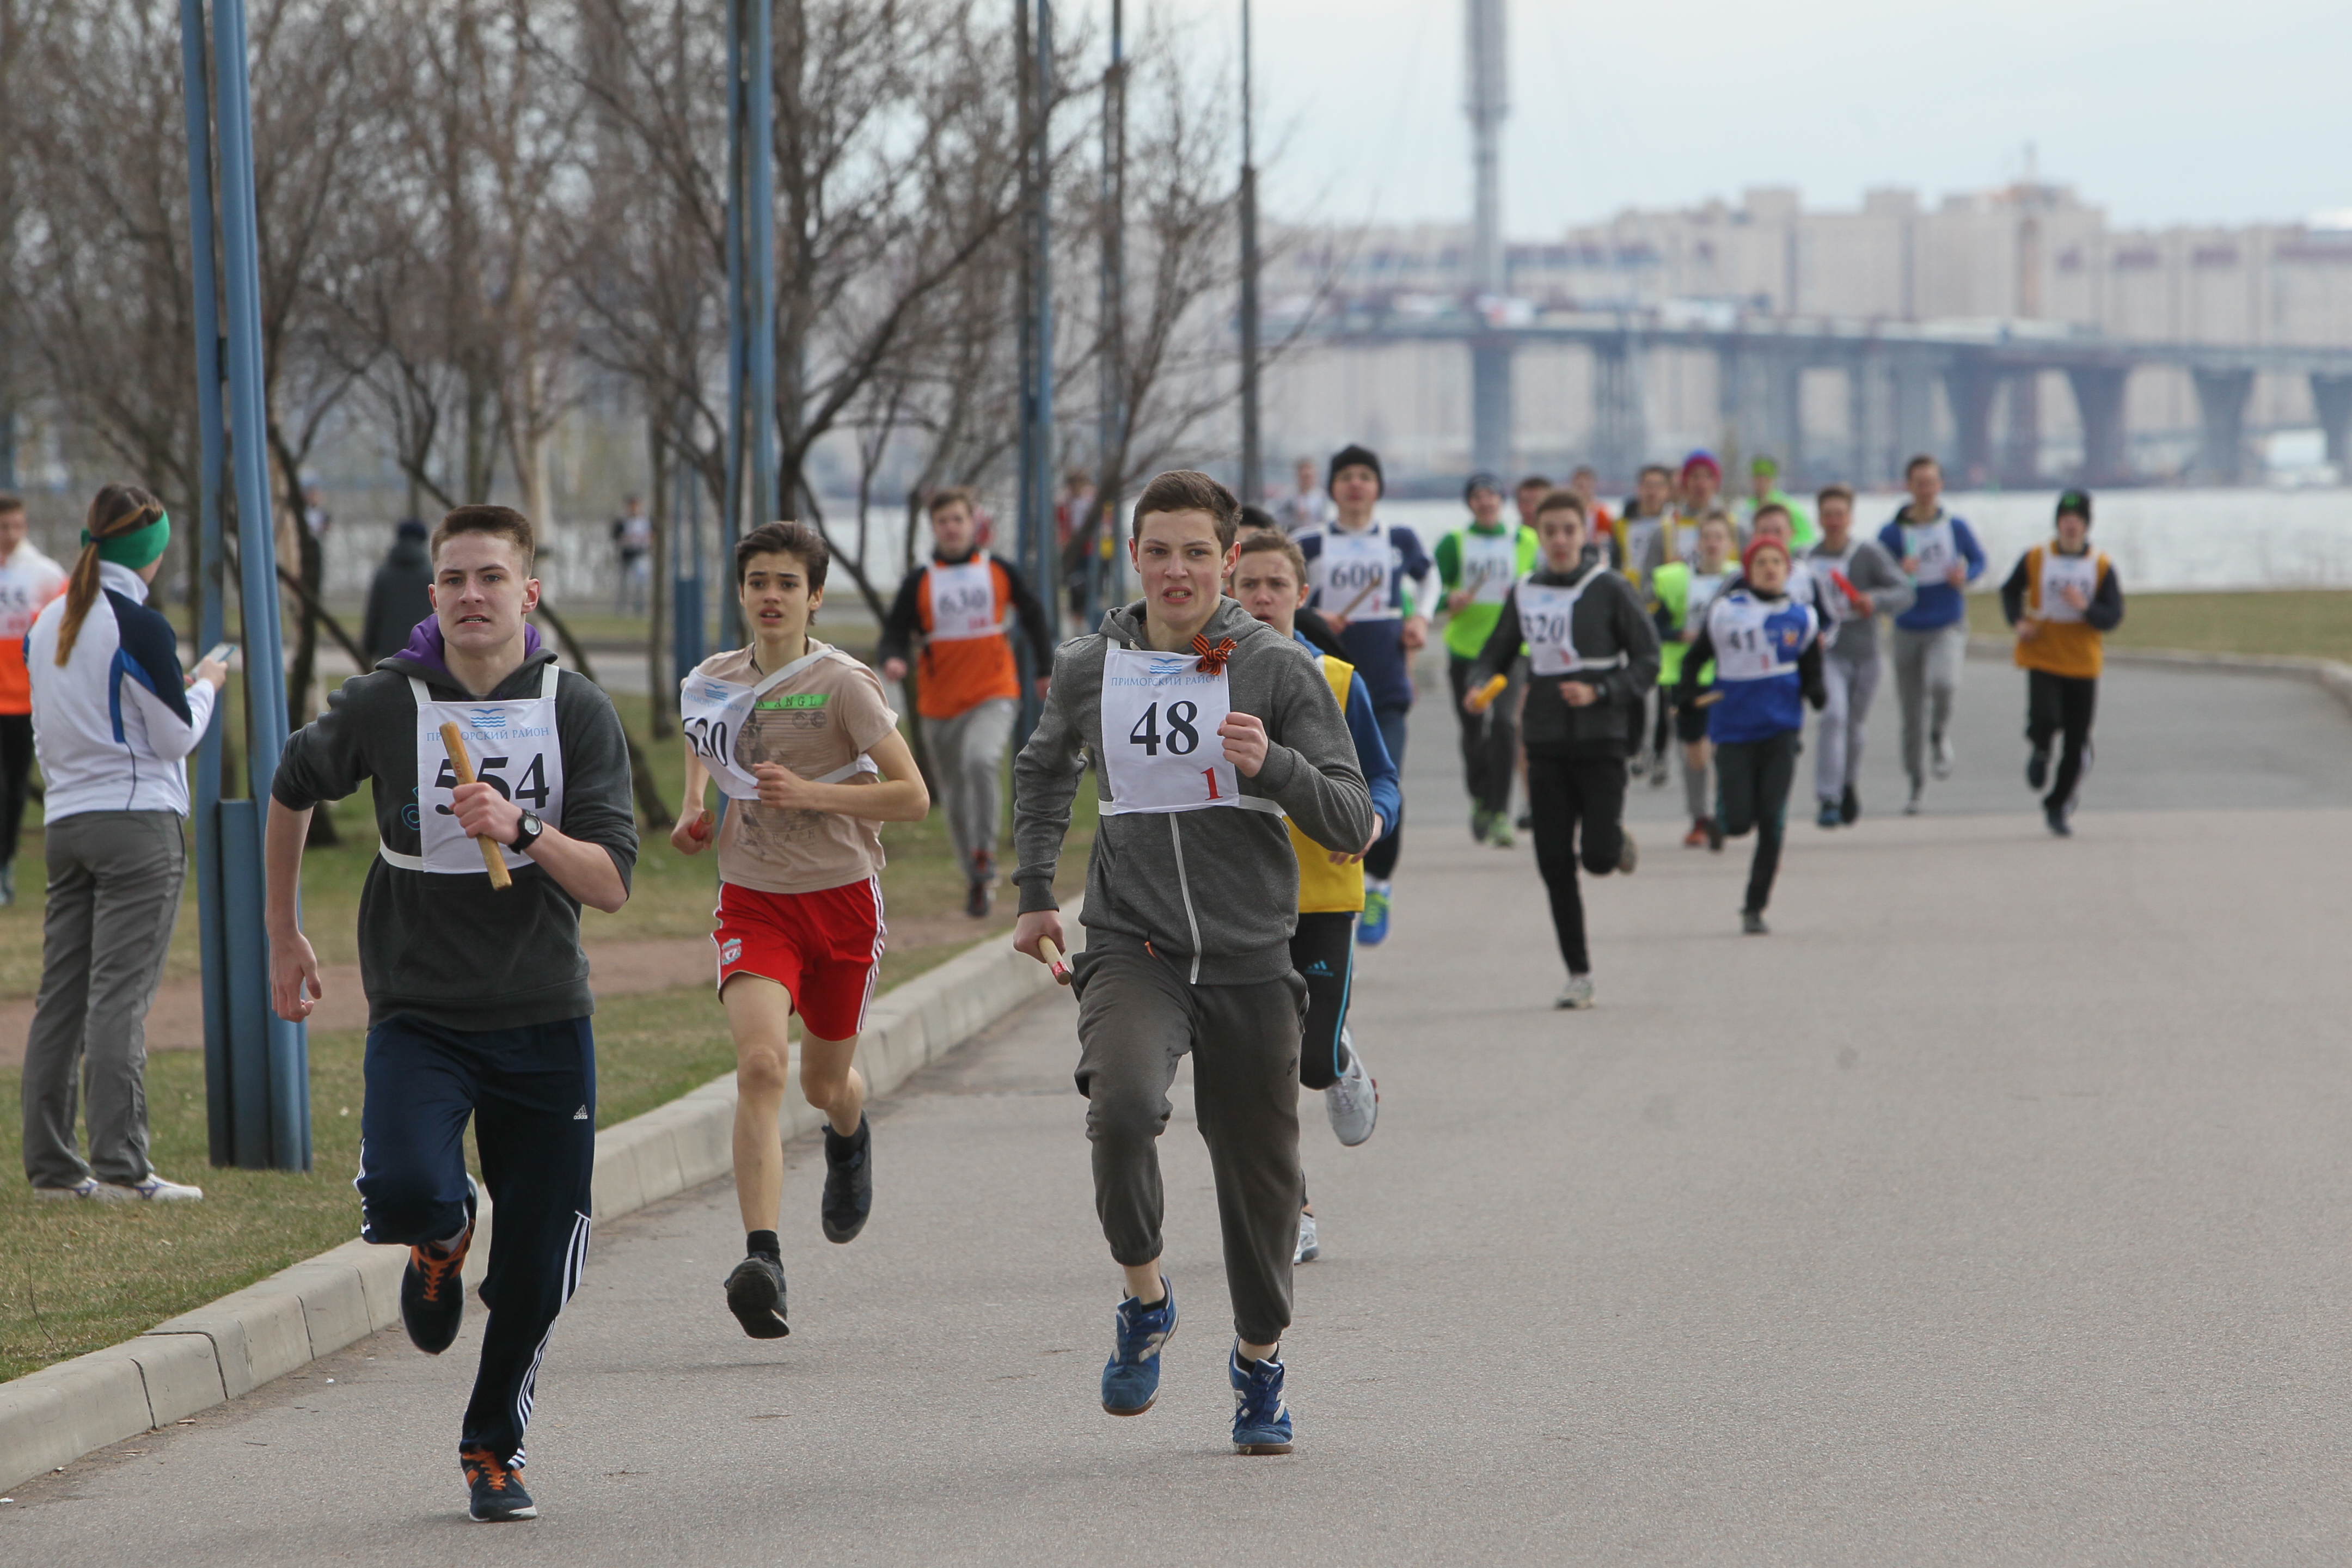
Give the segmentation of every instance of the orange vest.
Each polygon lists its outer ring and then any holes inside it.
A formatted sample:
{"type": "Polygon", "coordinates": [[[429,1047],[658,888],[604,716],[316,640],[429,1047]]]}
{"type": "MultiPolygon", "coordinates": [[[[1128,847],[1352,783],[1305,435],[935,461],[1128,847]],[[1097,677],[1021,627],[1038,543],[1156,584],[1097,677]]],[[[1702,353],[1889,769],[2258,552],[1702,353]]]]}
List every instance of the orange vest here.
{"type": "MultiPolygon", "coordinates": [[[[2042,599],[2045,556],[2051,547],[2045,544],[2030,548],[2025,558],[2026,584],[2023,604],[2025,616],[2035,620],[2040,627],[2033,637],[2017,638],[2012,660],[2020,668],[2075,679],[2096,679],[2103,671],[2103,636],[2084,621],[2058,621],[2043,618],[2042,599]]],[[[2095,565],[2093,577],[2094,590],[2113,568],[2103,552],[2094,552],[2095,565]]]]}
{"type": "MultiPolygon", "coordinates": [[[[1019,699],[1020,688],[1013,647],[1006,636],[934,641],[927,639],[935,624],[931,602],[932,567],[926,566],[917,593],[918,624],[926,636],[918,662],[918,710],[925,719],[953,719],[982,701],[995,698],[1019,699]]],[[[1011,581],[1003,563],[983,555],[994,590],[994,616],[1002,626],[1011,618],[1011,581]]]]}

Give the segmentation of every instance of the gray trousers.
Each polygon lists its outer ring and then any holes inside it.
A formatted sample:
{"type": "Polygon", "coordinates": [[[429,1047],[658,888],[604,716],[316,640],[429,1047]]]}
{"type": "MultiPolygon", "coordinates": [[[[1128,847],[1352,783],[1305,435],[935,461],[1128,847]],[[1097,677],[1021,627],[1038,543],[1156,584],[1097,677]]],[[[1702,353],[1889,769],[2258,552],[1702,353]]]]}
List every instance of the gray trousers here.
{"type": "Polygon", "coordinates": [[[1954,698],[1959,687],[1968,634],[1966,623],[1962,621],[1931,630],[1915,631],[1897,626],[1893,629],[1896,689],[1901,710],[1903,757],[1906,772],[1915,786],[1925,781],[1927,747],[1931,738],[1947,733],[1954,698]]]}
{"type": "Polygon", "coordinates": [[[1874,644],[1866,658],[1847,658],[1832,651],[1822,659],[1827,700],[1817,723],[1816,796],[1824,803],[1841,802],[1844,790],[1858,782],[1864,743],[1866,721],[1880,680],[1881,666],[1874,644]]]}
{"type": "Polygon", "coordinates": [[[93,1174],[108,1183],[134,1184],[151,1173],[144,1088],[144,1019],[154,997],[177,912],[185,870],[183,817],[171,811],[105,811],[72,815],[50,822],[46,830],[47,888],[44,933],[44,969],[26,1045],[22,1079],[24,1163],[35,1186],[70,1186],[93,1174]],[[89,1155],[87,1164],[76,1150],[77,1092],[87,1102],[89,1155]]]}
{"type": "Polygon", "coordinates": [[[1131,1268],[1160,1257],[1164,1192],[1156,1144],[1172,1112],[1168,1095],[1182,1055],[1193,1054],[1196,1120],[1211,1157],[1220,1215],[1224,1264],[1237,1335],[1247,1344],[1276,1344],[1291,1321],[1293,1258],[1305,1191],[1298,1143],[1298,1058],[1307,986],[1297,974],[1242,985],[1190,985],[1177,963],[1153,956],[1130,940],[1094,938],[1074,959],[1081,1054],[1076,1081],[1088,1100],[1087,1120],[1098,1215],[1115,1260],[1131,1268]]]}
{"type": "Polygon", "coordinates": [[[1002,820],[1002,772],[1018,704],[1012,698],[988,699],[950,719],[925,721],[925,735],[943,799],[942,804],[951,840],[969,882],[991,879],[1002,820]]]}

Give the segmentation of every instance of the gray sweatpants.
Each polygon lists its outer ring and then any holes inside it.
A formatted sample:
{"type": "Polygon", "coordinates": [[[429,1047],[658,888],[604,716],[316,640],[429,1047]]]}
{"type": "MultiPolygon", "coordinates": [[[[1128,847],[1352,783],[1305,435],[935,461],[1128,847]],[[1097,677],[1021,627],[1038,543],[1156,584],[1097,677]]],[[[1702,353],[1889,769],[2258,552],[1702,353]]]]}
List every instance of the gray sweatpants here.
{"type": "Polygon", "coordinates": [[[1893,632],[1897,699],[1901,709],[1903,757],[1906,772],[1916,787],[1926,779],[1927,749],[1931,737],[1947,733],[1954,699],[1959,687],[1968,634],[1966,623],[1962,621],[1930,630],[1916,631],[1895,626],[1893,632]]]}
{"type": "Polygon", "coordinates": [[[950,719],[925,721],[926,737],[942,795],[944,814],[953,844],[968,881],[991,879],[1002,818],[1002,771],[1018,705],[1011,698],[987,699],[950,719]]]}
{"type": "Polygon", "coordinates": [[[1238,985],[1188,985],[1182,969],[1129,939],[1091,935],[1088,948],[1074,956],[1081,1055],[1076,1082],[1089,1100],[1087,1120],[1099,1218],[1114,1258],[1123,1266],[1139,1266],[1161,1256],[1164,1189],[1155,1144],[1172,1113],[1168,1095],[1182,1055],[1193,1054],[1196,1121],[1210,1152],[1220,1213],[1223,1257],[1236,1333],[1247,1344],[1276,1344],[1292,1319],[1292,1264],[1305,1189],[1298,1146],[1297,1068],[1307,987],[1295,972],[1271,981],[1238,985]]]}
{"type": "Polygon", "coordinates": [[[1881,664],[1874,645],[1866,658],[1847,658],[1832,651],[1822,659],[1827,700],[1817,723],[1816,795],[1821,802],[1840,803],[1845,789],[1858,782],[1864,742],[1866,721],[1880,680],[1881,664]]]}
{"type": "Polygon", "coordinates": [[[157,990],[181,896],[186,862],[180,815],[171,811],[101,811],[57,818],[46,826],[47,895],[42,976],[26,1049],[22,1080],[24,1164],[36,1187],[70,1186],[93,1174],[106,1183],[134,1184],[151,1173],[144,1088],[144,1019],[157,990]],[[77,1092],[87,1100],[89,1155],[86,1163],[76,1149],[77,1092]]]}

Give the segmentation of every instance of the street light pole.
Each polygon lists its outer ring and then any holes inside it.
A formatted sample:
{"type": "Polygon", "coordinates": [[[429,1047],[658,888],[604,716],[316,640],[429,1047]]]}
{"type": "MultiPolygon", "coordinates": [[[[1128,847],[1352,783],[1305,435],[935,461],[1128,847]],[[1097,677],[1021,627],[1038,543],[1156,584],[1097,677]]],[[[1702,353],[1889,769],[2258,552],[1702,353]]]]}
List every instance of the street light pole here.
{"type": "Polygon", "coordinates": [[[200,749],[196,804],[210,1152],[214,1164],[308,1171],[312,1159],[306,1027],[277,1017],[269,1005],[262,848],[268,792],[289,728],[268,465],[257,228],[245,0],[213,0],[208,54],[205,0],[181,0],[182,42],[189,153],[193,290],[199,380],[201,635],[206,647],[223,639],[226,550],[220,501],[224,470],[234,488],[238,531],[248,799],[223,800],[219,713],[200,749]],[[217,141],[219,268],[215,274],[214,156],[217,141]]]}
{"type": "Polygon", "coordinates": [[[1242,0],[1242,163],[1239,197],[1241,255],[1240,300],[1241,370],[1241,500],[1255,505],[1263,500],[1259,371],[1259,260],[1256,201],[1256,174],[1254,163],[1254,120],[1251,0],[1242,0]]]}
{"type": "Polygon", "coordinates": [[[1093,628],[1098,621],[1117,536],[1121,490],[1125,488],[1124,288],[1123,233],[1126,114],[1126,64],[1123,48],[1123,0],[1112,0],[1108,67],[1106,73],[1100,195],[1101,268],[1099,289],[1102,346],[1100,370],[1096,511],[1086,571],[1083,632],[1093,628]]]}

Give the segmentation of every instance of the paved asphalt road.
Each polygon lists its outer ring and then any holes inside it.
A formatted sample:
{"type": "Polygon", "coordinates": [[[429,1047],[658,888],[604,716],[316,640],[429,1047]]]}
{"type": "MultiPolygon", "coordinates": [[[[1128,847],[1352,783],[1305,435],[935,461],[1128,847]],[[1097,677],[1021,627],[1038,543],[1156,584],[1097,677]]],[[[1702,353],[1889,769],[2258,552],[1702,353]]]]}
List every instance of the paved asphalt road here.
{"type": "MultiPolygon", "coordinates": [[[[1744,846],[1717,859],[1671,843],[1664,800],[1643,791],[1643,867],[1591,891],[1602,1005],[1584,1016],[1548,1010],[1559,972],[1528,853],[1472,848],[1459,825],[1444,715],[1426,708],[1411,771],[1417,816],[1394,937],[1361,960],[1355,1028],[1385,1095],[1379,1136],[1342,1152],[1306,1106],[1325,1259],[1302,1270],[1288,1353],[1300,1450],[1289,1458],[1234,1458],[1220,1366],[1228,1333],[1205,1162],[1184,1099],[1168,1140],[1170,1266],[1185,1313],[1157,1410],[1118,1422],[1095,1405],[1116,1285],[1093,1221],[1068,1000],[1050,997],[923,1076],[877,1114],[877,1215],[853,1247],[818,1238],[814,1146],[794,1146],[785,1227],[794,1334],[772,1345],[740,1337],[716,1288],[740,1245],[730,1189],[714,1185],[606,1227],[543,1373],[530,1478],[548,1517],[492,1532],[466,1525],[452,1454],[478,1325],[438,1363],[383,1335],[236,1404],[22,1488],[0,1515],[0,1557],[11,1563],[2304,1563],[2352,1556],[2352,1336],[2345,1322],[2352,973],[2342,941],[2352,721],[2315,689],[2278,679],[2120,671],[2108,683],[2101,760],[2074,841],[2056,844],[2021,806],[2018,676],[1978,662],[1964,700],[1959,772],[1916,821],[1876,812],[1848,833],[1795,824],[1769,940],[1735,934],[1744,846]]],[[[1897,795],[1881,744],[1870,801],[1897,795]]]]}

